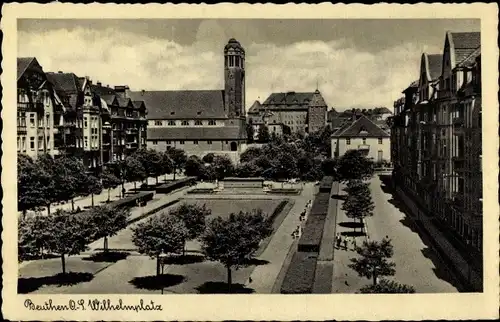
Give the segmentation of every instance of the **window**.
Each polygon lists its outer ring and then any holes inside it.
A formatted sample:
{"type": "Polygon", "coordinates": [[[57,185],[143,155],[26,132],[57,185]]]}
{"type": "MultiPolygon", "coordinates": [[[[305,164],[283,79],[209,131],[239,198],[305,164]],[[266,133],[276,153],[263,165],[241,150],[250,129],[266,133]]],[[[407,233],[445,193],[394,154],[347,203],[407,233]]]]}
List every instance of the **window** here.
{"type": "Polygon", "coordinates": [[[183,120],[185,121],[182,121],[181,125],[184,126],[188,126],[189,124],[189,122],[187,120],[183,120]]]}
{"type": "Polygon", "coordinates": [[[50,116],[48,113],[46,116],[46,126],[47,128],[50,127],[50,116]]]}
{"type": "Polygon", "coordinates": [[[363,144],[366,144],[366,138],[363,138],[362,140],[363,144]]]}
{"type": "Polygon", "coordinates": [[[38,146],[39,150],[42,150],[43,148],[43,136],[39,136],[38,139],[38,146]]]}
{"type": "Polygon", "coordinates": [[[30,149],[33,151],[35,148],[35,139],[34,137],[30,137],[30,149]]]}
{"type": "Polygon", "coordinates": [[[181,145],[184,145],[184,141],[180,140],[182,141],[179,141],[180,146],[181,145]]]}
{"type": "Polygon", "coordinates": [[[153,140],[153,145],[157,145],[158,143],[158,141],[157,140],[153,140]]]}
{"type": "Polygon", "coordinates": [[[351,140],[349,138],[347,139],[346,140],[346,145],[350,145],[351,141],[350,143],[351,140]]]}
{"type": "Polygon", "coordinates": [[[18,135],[17,140],[17,151],[20,151],[21,149],[20,141],[20,137],[18,135]]]}
{"type": "Polygon", "coordinates": [[[85,116],[84,121],[84,128],[87,128],[88,126],[88,120],[85,116]]]}
{"type": "Polygon", "coordinates": [[[30,127],[33,127],[31,128],[35,127],[35,115],[34,113],[30,113],[30,117],[29,115],[30,121],[30,127]]]}
{"type": "Polygon", "coordinates": [[[175,126],[176,125],[175,121],[171,120],[169,122],[168,120],[168,125],[171,126],[175,126]]]}
{"type": "Polygon", "coordinates": [[[168,145],[172,144],[171,143],[171,141],[167,140],[166,143],[168,145]]]}
{"type": "Polygon", "coordinates": [[[378,138],[378,144],[382,144],[383,143],[383,139],[382,138],[378,138]]]}
{"type": "Polygon", "coordinates": [[[47,149],[50,150],[50,136],[47,136],[47,149]]]}
{"type": "Polygon", "coordinates": [[[26,137],[23,136],[21,139],[21,147],[22,151],[26,151],[26,137]]]}
{"type": "Polygon", "coordinates": [[[207,143],[209,145],[213,144],[212,143],[212,141],[208,140],[207,143]]]}
{"type": "Polygon", "coordinates": [[[202,125],[202,121],[200,120],[196,120],[195,123],[195,125],[202,125]]]}
{"type": "Polygon", "coordinates": [[[86,135],[84,138],[84,145],[86,149],[88,146],[88,138],[86,135]]]}
{"type": "Polygon", "coordinates": [[[198,145],[198,141],[196,140],[194,141],[193,142],[194,145],[198,145]]]}
{"type": "Polygon", "coordinates": [[[208,125],[212,125],[210,126],[216,125],[216,121],[214,120],[209,120],[208,125]]]}
{"type": "Polygon", "coordinates": [[[162,121],[157,120],[153,123],[155,124],[153,125],[160,126],[162,125],[162,121]]]}

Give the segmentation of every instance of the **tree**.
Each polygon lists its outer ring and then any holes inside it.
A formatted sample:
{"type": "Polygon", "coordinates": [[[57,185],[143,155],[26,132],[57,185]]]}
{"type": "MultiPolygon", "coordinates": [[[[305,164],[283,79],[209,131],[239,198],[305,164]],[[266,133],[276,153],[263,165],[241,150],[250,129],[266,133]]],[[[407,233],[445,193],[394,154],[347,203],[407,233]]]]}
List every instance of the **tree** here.
{"type": "Polygon", "coordinates": [[[187,160],[185,164],[185,172],[186,176],[194,176],[199,178],[202,175],[204,166],[202,162],[198,156],[192,155],[187,160]]]}
{"type": "Polygon", "coordinates": [[[275,180],[279,181],[283,181],[289,179],[298,177],[298,170],[296,161],[294,155],[290,153],[286,153],[281,153],[277,156],[276,161],[273,166],[273,172],[272,176],[275,180]]]}
{"type": "Polygon", "coordinates": [[[18,179],[17,188],[18,186],[18,210],[23,211],[23,218],[25,218],[27,210],[39,207],[45,204],[43,192],[45,188],[41,186],[42,176],[44,178],[43,169],[38,168],[33,160],[28,155],[18,155],[17,169],[18,179]]]}
{"type": "Polygon", "coordinates": [[[110,190],[120,185],[121,181],[121,180],[112,173],[109,169],[105,169],[102,174],[101,177],[102,181],[102,185],[104,189],[107,189],[108,193],[108,197],[107,202],[110,202],[110,190]]]}
{"type": "Polygon", "coordinates": [[[182,170],[184,166],[187,159],[186,153],[183,150],[175,148],[171,148],[167,150],[167,153],[172,161],[173,161],[173,168],[174,178],[173,178],[175,181],[175,176],[177,172],[177,171],[182,170]]]}
{"type": "Polygon", "coordinates": [[[41,197],[42,205],[47,207],[47,214],[50,214],[50,208],[51,204],[60,200],[62,186],[58,185],[58,179],[62,177],[61,175],[56,175],[56,170],[60,170],[55,163],[53,158],[49,155],[46,154],[39,156],[34,166],[38,169],[36,177],[38,181],[38,185],[39,192],[41,197]]]}
{"type": "Polygon", "coordinates": [[[24,217],[18,221],[18,258],[20,262],[31,257],[39,255],[43,256],[44,249],[48,249],[47,248],[51,235],[49,222],[47,216],[35,215],[36,216],[24,217]]]}
{"type": "Polygon", "coordinates": [[[360,289],[360,293],[384,293],[388,294],[399,293],[415,293],[415,290],[413,286],[398,283],[398,282],[385,279],[381,279],[376,285],[368,285],[360,289]]]}
{"type": "Polygon", "coordinates": [[[265,125],[260,125],[258,132],[258,141],[262,143],[265,143],[269,142],[270,138],[270,135],[268,127],[265,125]]]}
{"type": "Polygon", "coordinates": [[[159,176],[169,171],[168,166],[165,162],[164,158],[162,154],[154,150],[150,149],[146,150],[147,149],[142,149],[135,152],[135,156],[141,163],[148,178],[149,177],[155,177],[156,181],[156,184],[158,184],[158,176],[159,176]],[[167,169],[164,167],[167,166],[167,169]]]}
{"type": "Polygon", "coordinates": [[[262,150],[261,148],[253,147],[249,147],[249,148],[242,153],[241,152],[240,158],[240,162],[247,162],[254,161],[254,160],[262,155],[262,150]]]}
{"type": "Polygon", "coordinates": [[[362,247],[357,247],[356,251],[361,258],[352,258],[351,262],[348,266],[357,272],[360,277],[365,277],[373,280],[373,285],[377,285],[377,278],[383,276],[393,276],[395,273],[395,264],[387,260],[393,256],[393,247],[389,239],[384,239],[380,242],[375,241],[363,242],[362,247]]]}
{"type": "Polygon", "coordinates": [[[235,169],[234,172],[237,177],[242,177],[246,178],[251,177],[256,177],[260,175],[260,171],[259,167],[254,163],[256,162],[245,162],[238,164],[235,169]]]}
{"type": "Polygon", "coordinates": [[[209,154],[204,155],[202,159],[203,162],[206,163],[210,164],[213,163],[215,157],[214,153],[207,153],[209,154]]]}
{"type": "Polygon", "coordinates": [[[365,183],[360,180],[350,180],[344,190],[347,194],[347,198],[343,203],[342,208],[345,212],[347,217],[362,222],[365,217],[373,216],[374,204],[371,197],[371,193],[369,188],[369,184],[365,183]]]}
{"type": "Polygon", "coordinates": [[[215,217],[208,222],[207,228],[202,238],[202,250],[206,257],[212,260],[219,262],[225,266],[227,270],[228,286],[229,292],[231,291],[232,277],[232,268],[247,265],[250,260],[258,249],[260,243],[265,237],[269,236],[272,230],[271,225],[261,211],[256,211],[249,213],[241,212],[237,214],[230,214],[227,218],[219,217],[215,217]]]}
{"type": "Polygon", "coordinates": [[[248,143],[253,143],[254,139],[254,129],[252,119],[251,120],[250,118],[249,123],[246,124],[246,130],[248,143]]]}
{"type": "Polygon", "coordinates": [[[218,155],[213,158],[212,166],[215,171],[216,177],[218,180],[222,180],[225,177],[232,175],[232,174],[234,170],[234,166],[230,158],[226,155],[218,155]]]}
{"type": "Polygon", "coordinates": [[[160,275],[160,255],[163,254],[175,253],[177,254],[182,252],[188,232],[183,222],[176,217],[163,214],[162,215],[152,216],[146,221],[137,225],[133,230],[132,242],[137,246],[140,253],[145,254],[157,260],[156,270],[156,274],[160,275]]]}
{"type": "Polygon", "coordinates": [[[339,159],[338,163],[337,172],[341,181],[345,182],[354,179],[366,180],[372,177],[374,172],[374,166],[372,161],[368,159],[363,155],[361,151],[357,150],[349,150],[339,159]]]}
{"type": "Polygon", "coordinates": [[[205,230],[206,224],[206,217],[210,216],[212,210],[207,209],[205,205],[201,206],[198,206],[194,204],[188,204],[184,203],[172,211],[170,215],[174,216],[183,222],[187,230],[186,240],[184,241],[183,254],[185,254],[186,244],[187,240],[192,240],[196,239],[202,235],[205,230]]]}
{"type": "Polygon", "coordinates": [[[161,153],[161,161],[162,173],[165,174],[165,178],[166,180],[166,175],[172,173],[173,167],[174,167],[173,162],[169,155],[165,152],[166,153],[161,153]]]}
{"type": "Polygon", "coordinates": [[[136,157],[132,155],[127,157],[123,165],[124,167],[124,171],[126,180],[130,182],[134,182],[134,189],[138,189],[136,187],[136,182],[144,180],[147,176],[146,172],[141,162],[136,157]]]}
{"type": "Polygon", "coordinates": [[[100,194],[102,191],[103,187],[101,182],[100,179],[92,175],[88,176],[86,181],[84,185],[87,191],[91,196],[91,206],[94,207],[94,195],[96,194],[100,194]]]}
{"type": "Polygon", "coordinates": [[[325,158],[321,164],[322,172],[323,172],[325,176],[335,176],[335,170],[337,162],[333,159],[331,158],[327,158],[326,160],[325,158]]]}
{"type": "Polygon", "coordinates": [[[68,156],[64,155],[64,156],[55,160],[54,178],[59,196],[60,200],[71,200],[72,211],[75,211],[74,204],[74,198],[81,195],[86,195],[89,193],[88,188],[84,182],[88,182],[88,176],[86,172],[86,169],[82,161],[73,156],[68,156]]]}
{"type": "Polygon", "coordinates": [[[65,256],[76,255],[80,253],[86,249],[86,245],[91,242],[94,228],[90,217],[83,214],[72,215],[59,209],[53,214],[47,217],[50,236],[47,245],[48,250],[52,253],[60,255],[62,263],[62,273],[66,274],[65,256]]]}
{"type": "Polygon", "coordinates": [[[108,252],[108,237],[114,236],[118,232],[123,229],[127,227],[127,220],[130,214],[128,210],[124,209],[115,208],[108,206],[99,206],[91,209],[89,215],[93,223],[94,227],[93,239],[97,240],[104,237],[104,252],[108,252]]]}

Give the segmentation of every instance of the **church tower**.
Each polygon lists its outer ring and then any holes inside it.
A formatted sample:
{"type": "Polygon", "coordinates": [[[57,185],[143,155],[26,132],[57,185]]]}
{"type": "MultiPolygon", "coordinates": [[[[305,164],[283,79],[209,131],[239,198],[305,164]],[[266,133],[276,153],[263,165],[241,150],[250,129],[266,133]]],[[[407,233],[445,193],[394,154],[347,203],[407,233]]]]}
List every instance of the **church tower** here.
{"type": "Polygon", "coordinates": [[[245,51],[239,42],[232,37],[224,48],[224,64],[225,86],[225,101],[224,106],[226,114],[229,118],[245,118],[245,51]]]}

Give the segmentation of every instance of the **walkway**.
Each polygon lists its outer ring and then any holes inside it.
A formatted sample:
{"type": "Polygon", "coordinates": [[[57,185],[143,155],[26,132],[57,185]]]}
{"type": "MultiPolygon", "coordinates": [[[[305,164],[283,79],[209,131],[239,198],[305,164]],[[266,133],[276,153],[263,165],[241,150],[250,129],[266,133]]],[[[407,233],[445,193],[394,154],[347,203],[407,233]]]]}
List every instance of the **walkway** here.
{"type": "Polygon", "coordinates": [[[299,219],[300,214],[304,209],[308,201],[314,198],[314,184],[307,184],[304,189],[301,195],[294,197],[295,203],[293,207],[285,218],[282,223],[273,236],[267,247],[259,257],[260,260],[264,260],[269,262],[268,264],[257,266],[251,274],[252,283],[247,282],[246,286],[255,290],[255,293],[262,294],[271,294],[275,282],[279,274],[290,248],[294,241],[291,235],[294,230],[302,223],[299,219]]]}

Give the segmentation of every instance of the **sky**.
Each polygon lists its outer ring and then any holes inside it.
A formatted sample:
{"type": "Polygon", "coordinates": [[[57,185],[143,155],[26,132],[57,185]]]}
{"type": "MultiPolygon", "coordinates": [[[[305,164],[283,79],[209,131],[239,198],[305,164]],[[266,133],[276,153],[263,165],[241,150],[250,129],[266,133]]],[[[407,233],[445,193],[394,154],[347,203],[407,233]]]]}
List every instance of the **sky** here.
{"type": "Polygon", "coordinates": [[[88,76],[95,82],[99,81],[105,85],[127,85],[133,90],[223,89],[223,49],[229,38],[236,38],[246,50],[246,109],[256,100],[264,101],[272,92],[312,92],[318,87],[329,106],[339,110],[385,106],[392,110],[393,102],[402,96],[401,91],[418,78],[421,53],[442,53],[446,31],[480,31],[480,21],[476,19],[419,19],[411,20],[323,19],[307,20],[241,19],[237,20],[223,19],[148,19],[132,20],[98,19],[86,20],[18,19],[18,57],[36,57],[45,71],[73,72],[79,76],[88,76]]]}

